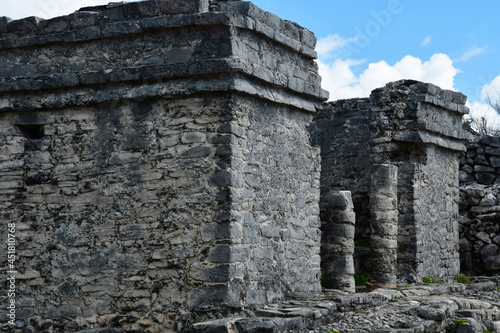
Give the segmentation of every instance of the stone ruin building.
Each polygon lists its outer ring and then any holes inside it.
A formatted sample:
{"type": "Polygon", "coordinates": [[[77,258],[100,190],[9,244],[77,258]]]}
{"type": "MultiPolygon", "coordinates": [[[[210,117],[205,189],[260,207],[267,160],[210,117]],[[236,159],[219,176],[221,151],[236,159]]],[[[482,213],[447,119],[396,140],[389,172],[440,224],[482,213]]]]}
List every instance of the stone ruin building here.
{"type": "MultiPolygon", "coordinates": [[[[459,154],[465,149],[464,142],[467,137],[461,126],[462,116],[469,111],[465,106],[466,97],[459,93],[441,89],[433,85],[409,80],[402,80],[373,91],[369,98],[345,100],[325,104],[324,109],[316,114],[311,130],[313,141],[321,147],[322,155],[321,190],[321,209],[324,223],[338,224],[335,218],[330,219],[329,193],[340,189],[351,190],[356,218],[347,235],[356,240],[366,238],[370,241],[371,257],[365,269],[371,271],[374,279],[381,285],[394,288],[398,280],[418,282],[424,277],[454,276],[460,272],[458,248],[458,210],[459,182],[458,178],[459,154]]],[[[354,250],[350,243],[344,253],[352,254],[354,250]]],[[[331,231],[338,234],[336,228],[331,231]]]]}
{"type": "Polygon", "coordinates": [[[307,126],[328,95],[321,89],[315,61],[315,36],[309,31],[261,10],[249,2],[209,2],[205,0],[170,0],[137,2],[81,9],[73,14],[44,21],[31,18],[9,22],[4,17],[0,26],[0,126],[2,206],[4,223],[16,223],[18,239],[17,277],[23,289],[18,299],[17,319],[33,318],[29,323],[38,331],[48,325],[63,333],[94,326],[139,325],[153,329],[178,328],[199,318],[197,313],[226,312],[321,292],[320,279],[319,150],[311,145],[307,126]],[[137,314],[123,317],[118,324],[116,315],[137,314]]]}
{"type": "MultiPolygon", "coordinates": [[[[397,283],[452,276],[460,272],[459,239],[459,157],[467,137],[462,130],[461,119],[467,111],[464,95],[421,82],[402,80],[373,91],[370,97],[326,103],[329,94],[322,89],[314,52],[316,40],[312,32],[243,1],[173,0],[151,0],[83,8],[73,14],[48,20],[0,18],[0,179],[3,234],[10,222],[16,224],[18,281],[17,314],[19,329],[73,331],[103,327],[126,327],[130,331],[184,330],[197,321],[236,314],[245,317],[246,311],[288,299],[311,297],[322,293],[322,275],[325,287],[354,292],[354,269],[369,271],[372,282],[385,287],[395,287],[397,283]],[[369,246],[356,246],[360,240],[369,240],[369,246]]],[[[6,267],[5,247],[1,249],[2,267],[6,267]]]]}

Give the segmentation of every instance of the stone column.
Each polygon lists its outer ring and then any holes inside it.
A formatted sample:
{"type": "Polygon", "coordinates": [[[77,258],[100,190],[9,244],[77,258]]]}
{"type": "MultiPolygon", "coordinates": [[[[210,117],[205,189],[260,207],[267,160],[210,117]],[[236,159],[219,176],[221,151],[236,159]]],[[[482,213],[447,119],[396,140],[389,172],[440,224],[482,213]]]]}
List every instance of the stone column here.
{"type": "Polygon", "coordinates": [[[338,289],[350,292],[355,292],[354,271],[353,255],[354,251],[355,216],[350,191],[330,191],[327,197],[327,211],[325,215],[326,219],[323,221],[322,238],[322,272],[324,275],[324,287],[331,289],[338,289]]]}
{"type": "Polygon", "coordinates": [[[398,225],[397,190],[397,184],[398,170],[397,166],[385,164],[376,164],[372,166],[371,177],[370,206],[372,235],[371,236],[371,272],[370,276],[373,282],[384,288],[395,288],[397,281],[397,247],[398,225]]]}

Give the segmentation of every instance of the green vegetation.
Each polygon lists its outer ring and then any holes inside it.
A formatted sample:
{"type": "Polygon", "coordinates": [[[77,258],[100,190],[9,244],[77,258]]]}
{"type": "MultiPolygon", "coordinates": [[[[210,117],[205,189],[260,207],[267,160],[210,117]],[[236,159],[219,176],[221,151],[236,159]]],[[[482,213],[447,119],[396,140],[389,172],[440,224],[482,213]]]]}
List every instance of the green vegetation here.
{"type": "Polygon", "coordinates": [[[488,331],[490,330],[483,329],[482,333],[495,333],[492,331],[488,331]]]}
{"type": "Polygon", "coordinates": [[[357,286],[363,286],[369,281],[369,277],[368,273],[356,273],[354,274],[355,284],[357,286]]]}
{"type": "Polygon", "coordinates": [[[404,98],[402,98],[398,101],[401,103],[407,103],[408,101],[408,99],[404,98]]]}
{"type": "Polygon", "coordinates": [[[440,282],[437,280],[431,280],[431,279],[427,277],[423,277],[422,279],[423,283],[432,284],[436,284],[440,282]]]}
{"type": "Polygon", "coordinates": [[[341,333],[339,331],[335,330],[331,331],[326,332],[328,333],[341,333]]]}
{"type": "Polygon", "coordinates": [[[459,276],[455,276],[454,279],[456,281],[463,284],[471,284],[471,282],[470,278],[465,275],[457,275],[459,276]]]}
{"type": "Polygon", "coordinates": [[[466,324],[470,322],[466,319],[453,319],[454,324],[458,325],[461,324],[466,324]]]}
{"type": "Polygon", "coordinates": [[[361,310],[356,310],[355,313],[358,314],[362,314],[366,315],[367,313],[365,311],[361,310]]]}
{"type": "Polygon", "coordinates": [[[370,238],[362,238],[355,241],[355,246],[361,246],[370,247],[370,238]]]}

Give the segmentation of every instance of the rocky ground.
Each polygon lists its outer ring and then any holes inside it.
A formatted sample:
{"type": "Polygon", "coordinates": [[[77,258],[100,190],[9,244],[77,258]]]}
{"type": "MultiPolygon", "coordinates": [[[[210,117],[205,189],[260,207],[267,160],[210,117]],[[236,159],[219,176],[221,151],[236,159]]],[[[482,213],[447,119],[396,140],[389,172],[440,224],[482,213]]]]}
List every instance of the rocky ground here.
{"type": "Polygon", "coordinates": [[[468,333],[477,333],[500,332],[500,278],[483,277],[474,279],[470,285],[456,282],[442,282],[408,286],[402,286],[396,290],[377,289],[369,292],[360,288],[355,295],[329,289],[324,295],[307,300],[293,301],[274,306],[270,306],[255,312],[255,316],[243,318],[224,318],[216,321],[194,324],[186,332],[279,332],[338,333],[418,333],[423,332],[468,333]]]}

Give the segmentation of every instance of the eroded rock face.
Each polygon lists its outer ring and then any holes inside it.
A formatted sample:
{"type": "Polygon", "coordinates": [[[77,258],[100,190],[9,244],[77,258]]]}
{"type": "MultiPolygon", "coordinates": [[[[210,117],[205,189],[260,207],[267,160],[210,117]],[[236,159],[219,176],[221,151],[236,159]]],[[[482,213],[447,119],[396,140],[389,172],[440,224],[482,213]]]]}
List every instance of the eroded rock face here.
{"type": "Polygon", "coordinates": [[[460,231],[460,247],[461,267],[462,271],[477,274],[494,274],[500,271],[499,255],[500,235],[500,204],[498,200],[500,191],[499,187],[495,185],[485,185],[476,183],[462,184],[460,190],[460,215],[459,219],[460,231]]]}
{"type": "Polygon", "coordinates": [[[484,268],[488,271],[490,272],[494,272],[500,270],[500,248],[498,245],[494,244],[489,244],[483,248],[481,252],[481,256],[483,261],[484,268]]]}

